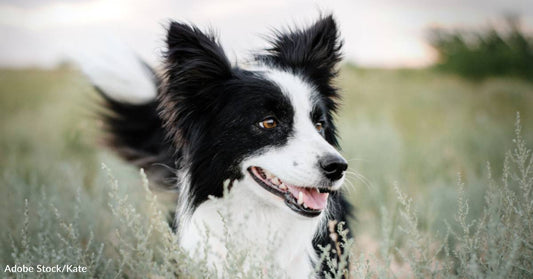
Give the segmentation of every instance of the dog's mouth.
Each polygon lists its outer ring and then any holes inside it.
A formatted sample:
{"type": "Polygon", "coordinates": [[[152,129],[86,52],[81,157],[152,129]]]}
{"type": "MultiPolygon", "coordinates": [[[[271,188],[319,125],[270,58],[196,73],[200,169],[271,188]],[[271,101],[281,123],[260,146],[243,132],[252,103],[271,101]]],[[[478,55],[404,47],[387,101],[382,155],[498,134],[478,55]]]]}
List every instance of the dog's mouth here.
{"type": "Polygon", "coordinates": [[[294,211],[304,216],[313,217],[320,215],[327,205],[327,201],[330,191],[331,190],[315,187],[302,187],[293,185],[286,183],[268,171],[259,167],[254,166],[247,169],[256,182],[268,191],[283,199],[287,206],[294,211]]]}

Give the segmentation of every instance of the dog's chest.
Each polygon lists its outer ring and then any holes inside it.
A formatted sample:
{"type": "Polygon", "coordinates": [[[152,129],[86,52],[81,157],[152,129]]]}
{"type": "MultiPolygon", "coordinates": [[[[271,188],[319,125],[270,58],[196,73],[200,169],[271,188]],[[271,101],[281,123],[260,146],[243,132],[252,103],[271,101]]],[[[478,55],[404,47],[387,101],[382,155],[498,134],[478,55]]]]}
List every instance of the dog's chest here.
{"type": "Polygon", "coordinates": [[[187,223],[183,225],[180,235],[181,246],[195,257],[203,257],[203,251],[208,248],[207,256],[208,264],[216,267],[220,277],[225,277],[221,271],[225,265],[229,264],[235,259],[236,255],[247,255],[243,268],[261,269],[263,274],[271,276],[273,272],[280,272],[290,278],[309,278],[313,270],[311,262],[316,256],[312,246],[312,240],[319,220],[294,216],[285,212],[283,208],[272,207],[259,200],[253,198],[245,191],[237,190],[228,198],[206,201],[197,208],[187,223]]]}

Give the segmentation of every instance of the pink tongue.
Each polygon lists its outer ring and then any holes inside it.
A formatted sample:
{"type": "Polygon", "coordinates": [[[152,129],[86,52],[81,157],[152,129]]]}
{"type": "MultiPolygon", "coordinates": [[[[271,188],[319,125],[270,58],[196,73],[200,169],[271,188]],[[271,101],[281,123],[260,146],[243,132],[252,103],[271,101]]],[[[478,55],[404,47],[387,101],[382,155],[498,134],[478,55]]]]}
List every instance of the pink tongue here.
{"type": "Polygon", "coordinates": [[[290,193],[294,196],[297,201],[300,193],[298,192],[302,192],[304,204],[308,207],[312,209],[321,210],[325,208],[327,204],[327,199],[330,193],[319,193],[316,189],[299,187],[295,186],[287,185],[290,193]]]}

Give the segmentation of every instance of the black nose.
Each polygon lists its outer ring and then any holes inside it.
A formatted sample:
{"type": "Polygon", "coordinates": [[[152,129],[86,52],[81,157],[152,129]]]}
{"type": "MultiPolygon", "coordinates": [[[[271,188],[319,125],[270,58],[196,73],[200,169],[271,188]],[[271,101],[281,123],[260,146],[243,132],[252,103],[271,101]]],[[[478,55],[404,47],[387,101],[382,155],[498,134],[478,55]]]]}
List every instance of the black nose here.
{"type": "Polygon", "coordinates": [[[325,176],[329,179],[334,181],[338,180],[342,177],[344,172],[348,166],[346,161],[341,157],[337,155],[327,155],[320,159],[319,164],[325,176]]]}

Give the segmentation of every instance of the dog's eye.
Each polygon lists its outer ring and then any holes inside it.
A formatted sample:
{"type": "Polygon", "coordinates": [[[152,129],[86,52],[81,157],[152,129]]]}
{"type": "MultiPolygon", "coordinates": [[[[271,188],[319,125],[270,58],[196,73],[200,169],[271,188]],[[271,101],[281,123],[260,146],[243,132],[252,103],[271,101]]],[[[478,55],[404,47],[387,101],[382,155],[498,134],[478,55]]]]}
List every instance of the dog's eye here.
{"type": "Polygon", "coordinates": [[[277,122],[273,117],[270,117],[263,120],[264,121],[259,122],[259,126],[262,128],[267,129],[272,129],[276,127],[278,123],[277,122]]]}
{"type": "Polygon", "coordinates": [[[324,126],[322,122],[317,122],[316,124],[315,122],[315,127],[318,132],[322,132],[324,128],[323,126],[324,126]]]}

